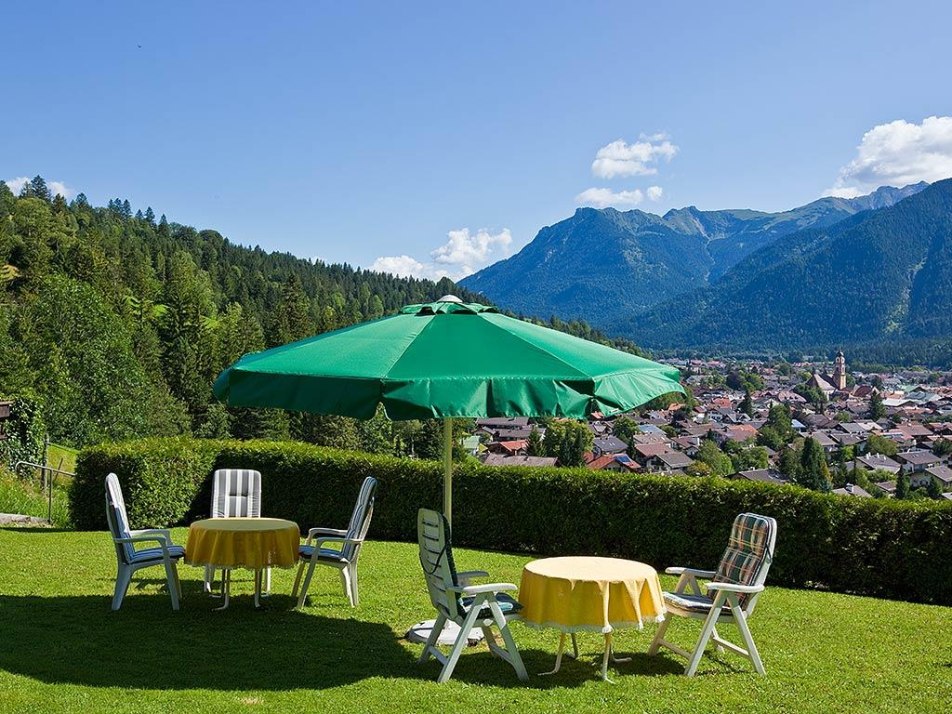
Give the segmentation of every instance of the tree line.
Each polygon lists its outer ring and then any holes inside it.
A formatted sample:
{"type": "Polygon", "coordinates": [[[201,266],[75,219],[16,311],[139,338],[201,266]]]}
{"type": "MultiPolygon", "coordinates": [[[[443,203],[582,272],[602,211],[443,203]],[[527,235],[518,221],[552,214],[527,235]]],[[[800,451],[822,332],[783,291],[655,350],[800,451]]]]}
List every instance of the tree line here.
{"type": "MultiPolygon", "coordinates": [[[[34,399],[53,441],[76,446],[122,438],[177,435],[294,438],[322,444],[384,452],[429,455],[439,444],[439,430],[424,423],[391,423],[382,415],[366,422],[269,410],[227,409],[213,400],[210,387],[217,374],[241,355],[393,313],[406,304],[432,301],[449,292],[474,303],[482,299],[445,278],[437,282],[389,275],[234,244],[214,230],[201,230],[169,220],[149,207],[135,210],[127,199],[111,199],[105,207],[92,206],[83,193],[69,201],[53,193],[39,175],[15,195],[0,181],[0,395],[34,399]]],[[[564,322],[554,318],[544,325],[637,353],[634,343],[609,339],[582,321],[564,322]]]]}

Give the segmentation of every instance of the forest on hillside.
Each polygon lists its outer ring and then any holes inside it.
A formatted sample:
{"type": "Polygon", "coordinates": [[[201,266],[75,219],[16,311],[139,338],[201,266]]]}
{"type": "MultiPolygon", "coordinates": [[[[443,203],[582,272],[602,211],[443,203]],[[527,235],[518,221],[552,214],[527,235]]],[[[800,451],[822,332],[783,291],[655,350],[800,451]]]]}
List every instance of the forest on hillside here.
{"type": "MultiPolygon", "coordinates": [[[[452,291],[467,302],[481,299],[446,279],[437,282],[397,277],[233,244],[215,230],[200,230],[156,216],[151,207],[134,211],[128,200],[114,199],[105,207],[93,207],[82,193],[70,201],[52,193],[39,175],[16,195],[0,180],[0,397],[22,397],[34,403],[52,440],[74,446],[132,437],[177,435],[294,438],[321,444],[429,456],[429,444],[439,449],[439,430],[425,423],[392,423],[381,415],[367,422],[265,410],[226,409],[212,399],[211,385],[218,372],[242,355],[394,312],[406,304],[430,301],[452,291]]],[[[637,353],[633,343],[609,339],[583,322],[565,323],[553,317],[546,325],[637,353]]]]}

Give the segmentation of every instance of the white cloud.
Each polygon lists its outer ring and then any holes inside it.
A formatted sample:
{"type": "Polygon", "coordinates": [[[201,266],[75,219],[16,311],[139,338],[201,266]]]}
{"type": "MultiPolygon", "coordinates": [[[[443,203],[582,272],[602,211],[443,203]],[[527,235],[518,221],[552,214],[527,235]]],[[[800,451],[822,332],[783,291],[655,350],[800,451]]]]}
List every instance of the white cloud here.
{"type": "Polygon", "coordinates": [[[588,189],[577,195],[575,199],[578,204],[600,208],[611,206],[634,206],[643,202],[645,195],[640,189],[626,190],[615,192],[608,188],[593,188],[588,189]]]}
{"type": "Polygon", "coordinates": [[[31,179],[27,177],[18,177],[4,181],[14,194],[18,195],[23,188],[31,179]]]}
{"type": "Polygon", "coordinates": [[[612,142],[600,148],[591,166],[592,173],[596,176],[607,179],[639,175],[657,175],[657,168],[652,165],[663,159],[669,162],[678,151],[678,147],[671,142],[666,134],[642,135],[637,142],[630,144],[621,139],[612,142]]]}
{"type": "Polygon", "coordinates": [[[67,199],[71,198],[75,192],[64,183],[59,181],[51,181],[47,184],[50,191],[53,195],[60,195],[67,199]]]}
{"type": "Polygon", "coordinates": [[[392,256],[378,257],[371,265],[369,270],[377,272],[388,273],[401,277],[417,277],[419,278],[430,277],[430,269],[433,266],[427,266],[413,258],[407,255],[402,255],[398,256],[392,256]]]}
{"type": "MultiPolygon", "coordinates": [[[[76,193],[63,182],[57,181],[48,181],[47,186],[52,195],[61,195],[68,200],[76,193]]],[[[17,177],[4,181],[14,194],[19,194],[25,185],[32,180],[28,177],[17,177]]]]}
{"type": "Polygon", "coordinates": [[[864,134],[858,147],[856,157],[841,170],[835,185],[826,191],[824,195],[851,197],[864,194],[882,185],[903,186],[921,181],[931,182],[952,177],[952,116],[933,116],[924,119],[921,124],[898,120],[875,126],[864,134]]]}
{"type": "Polygon", "coordinates": [[[422,262],[408,255],[378,257],[372,264],[369,269],[373,271],[386,272],[403,277],[414,277],[435,280],[447,277],[455,281],[459,280],[502,258],[507,257],[512,238],[511,231],[507,227],[495,234],[483,228],[473,233],[467,228],[448,231],[447,242],[430,252],[431,262],[422,262]]]}
{"type": "Polygon", "coordinates": [[[663,188],[659,186],[654,185],[650,186],[646,189],[646,195],[649,201],[659,201],[663,196],[663,188]]]}

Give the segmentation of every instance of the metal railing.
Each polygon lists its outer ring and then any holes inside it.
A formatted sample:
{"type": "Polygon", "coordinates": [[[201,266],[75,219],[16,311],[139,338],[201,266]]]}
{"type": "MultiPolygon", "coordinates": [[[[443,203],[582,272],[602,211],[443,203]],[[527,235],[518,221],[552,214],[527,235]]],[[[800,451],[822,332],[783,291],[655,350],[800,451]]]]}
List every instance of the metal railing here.
{"type": "Polygon", "coordinates": [[[47,491],[48,505],[48,516],[47,520],[52,524],[52,503],[54,482],[57,474],[71,477],[75,477],[75,473],[46,465],[22,460],[15,462],[14,469],[14,473],[18,473],[21,466],[27,466],[40,471],[41,477],[41,486],[47,491]]]}

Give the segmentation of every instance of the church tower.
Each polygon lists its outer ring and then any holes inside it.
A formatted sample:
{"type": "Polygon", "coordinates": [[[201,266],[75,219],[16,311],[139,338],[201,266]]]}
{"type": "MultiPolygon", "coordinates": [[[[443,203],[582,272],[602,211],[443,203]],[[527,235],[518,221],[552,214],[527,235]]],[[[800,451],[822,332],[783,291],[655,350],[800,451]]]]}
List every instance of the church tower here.
{"type": "Polygon", "coordinates": [[[834,368],[832,376],[834,386],[841,391],[846,391],[846,373],[845,358],[843,352],[839,351],[836,356],[834,363],[834,368]]]}

